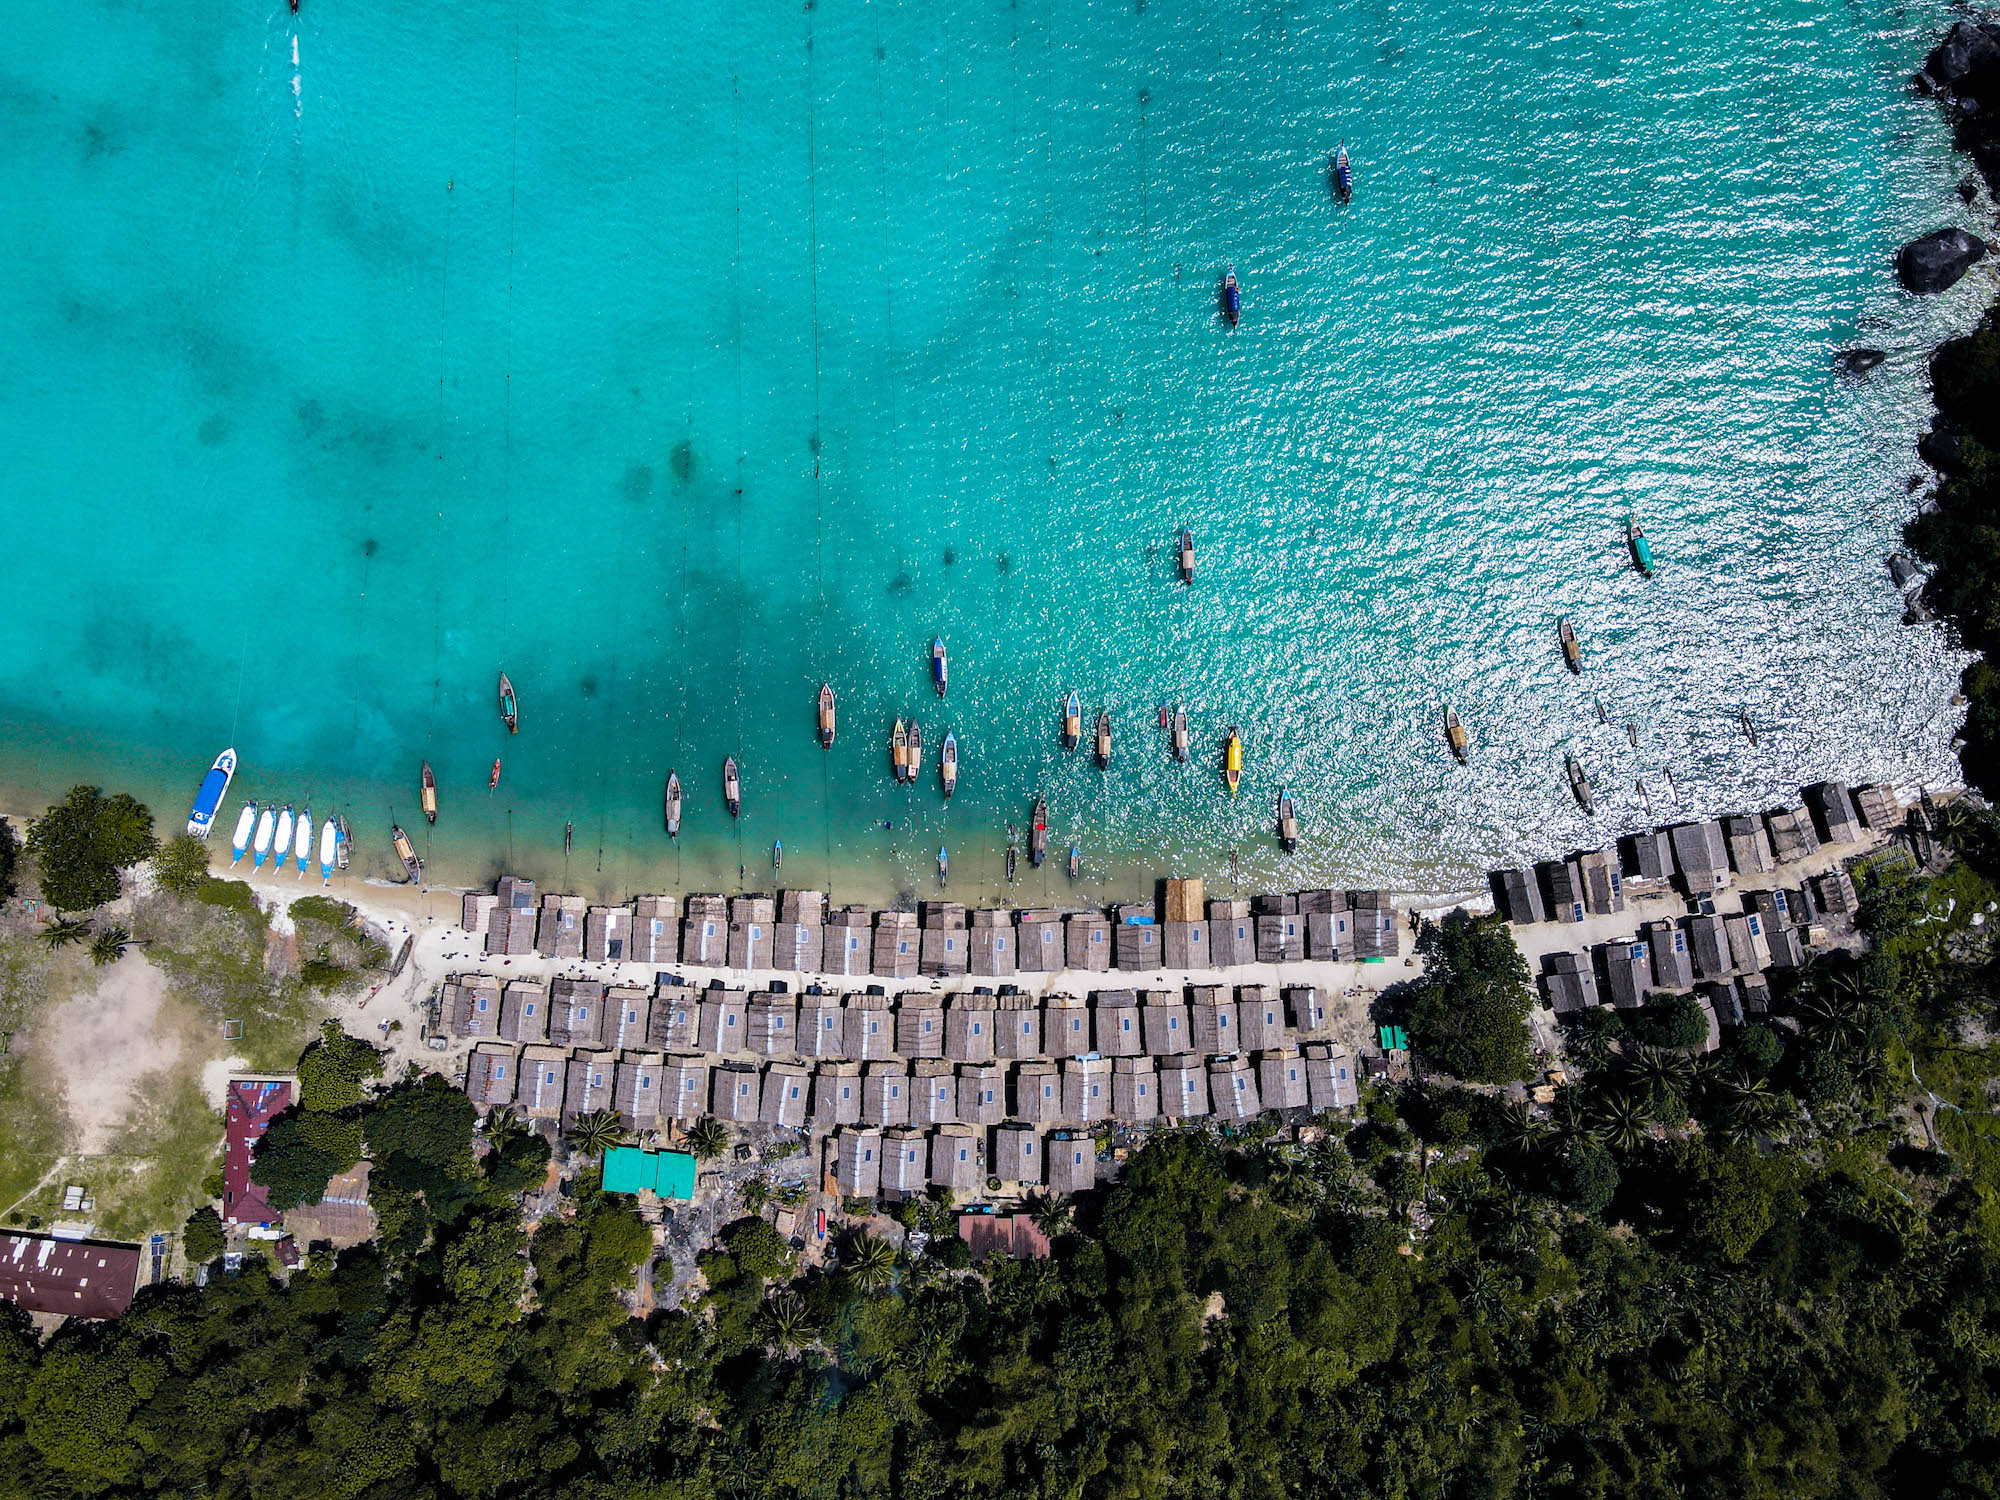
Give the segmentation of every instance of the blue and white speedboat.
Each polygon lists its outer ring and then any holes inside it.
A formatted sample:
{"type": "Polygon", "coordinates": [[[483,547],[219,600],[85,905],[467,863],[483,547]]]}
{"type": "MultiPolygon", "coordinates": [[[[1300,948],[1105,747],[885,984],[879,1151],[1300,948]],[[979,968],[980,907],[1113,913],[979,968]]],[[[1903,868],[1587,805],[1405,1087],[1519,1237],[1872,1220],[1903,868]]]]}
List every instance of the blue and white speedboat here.
{"type": "Polygon", "coordinates": [[[245,804],[239,815],[232,839],[232,869],[249,849],[257,820],[258,804],[252,801],[245,804]]]}
{"type": "Polygon", "coordinates": [[[193,803],[187,829],[188,834],[205,840],[209,835],[237,765],[236,751],[228,747],[217,757],[201,784],[193,803]]]}

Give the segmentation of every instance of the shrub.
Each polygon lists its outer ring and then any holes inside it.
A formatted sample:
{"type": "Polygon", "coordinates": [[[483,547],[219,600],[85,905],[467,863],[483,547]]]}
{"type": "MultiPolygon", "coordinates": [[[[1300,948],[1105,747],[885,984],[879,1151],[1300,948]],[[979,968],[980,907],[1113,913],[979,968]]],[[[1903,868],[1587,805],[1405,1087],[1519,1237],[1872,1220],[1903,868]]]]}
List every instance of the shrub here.
{"type": "Polygon", "coordinates": [[[86,911],[119,896],[121,870],[150,857],[157,847],[150,810],[125,793],[106,797],[97,786],[74,786],[66,798],[30,824],[26,848],[37,857],[42,894],[58,911],[86,911]]]}
{"type": "Polygon", "coordinates": [[[196,836],[184,832],[167,841],[153,858],[154,879],[160,888],[183,897],[193,895],[208,877],[208,853],[206,844],[196,836]]]}
{"type": "Polygon", "coordinates": [[[1534,1004],[1529,972],[1504,919],[1495,914],[1476,918],[1457,910],[1438,924],[1426,924],[1418,945],[1427,962],[1427,977],[1416,986],[1405,1008],[1412,1046],[1443,1072],[1466,1081],[1500,1083],[1525,1078],[1532,1070],[1526,1022],[1534,1004]]]}
{"type": "Polygon", "coordinates": [[[222,1254],[226,1243],[224,1229],[220,1216],[212,1206],[204,1205],[190,1215],[183,1228],[183,1244],[188,1261],[192,1264],[201,1264],[211,1261],[222,1254]]]}

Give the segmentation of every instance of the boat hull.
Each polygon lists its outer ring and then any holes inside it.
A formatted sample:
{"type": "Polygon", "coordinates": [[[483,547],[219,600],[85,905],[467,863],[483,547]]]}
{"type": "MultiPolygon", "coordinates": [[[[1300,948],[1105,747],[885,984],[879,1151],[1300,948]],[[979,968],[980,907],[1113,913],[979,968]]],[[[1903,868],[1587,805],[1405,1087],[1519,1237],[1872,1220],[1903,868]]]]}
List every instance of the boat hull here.
{"type": "Polygon", "coordinates": [[[192,804],[186,832],[205,841],[213,828],[214,820],[225,797],[237,764],[235,751],[231,747],[220,754],[204,777],[192,804]]]}

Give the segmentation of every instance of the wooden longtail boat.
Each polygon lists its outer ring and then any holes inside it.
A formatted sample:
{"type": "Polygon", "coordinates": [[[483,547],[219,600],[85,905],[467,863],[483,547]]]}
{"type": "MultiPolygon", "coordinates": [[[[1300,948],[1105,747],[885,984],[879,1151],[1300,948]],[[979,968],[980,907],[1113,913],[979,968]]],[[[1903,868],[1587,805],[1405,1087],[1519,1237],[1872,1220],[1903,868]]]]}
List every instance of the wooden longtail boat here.
{"type": "Polygon", "coordinates": [[[1194,577],[1195,563],[1194,547],[1191,530],[1183,525],[1179,535],[1179,558],[1178,565],[1181,582],[1191,585],[1194,577]]]}
{"type": "Polygon", "coordinates": [[[1444,725],[1449,747],[1456,760],[1462,765],[1466,764],[1468,759],[1468,737],[1463,725],[1453,707],[1447,703],[1444,712],[1444,725]]]}
{"type": "Polygon", "coordinates": [[[909,727],[907,750],[907,780],[914,785],[920,772],[923,748],[921,727],[917,721],[912,720],[909,727]]]}
{"type": "Polygon", "coordinates": [[[823,684],[819,692],[817,704],[817,723],[819,744],[822,750],[830,750],[835,740],[836,730],[836,701],[834,692],[829,684],[823,684]]]}
{"type": "Polygon", "coordinates": [[[948,683],[948,662],[945,641],[939,636],[933,639],[930,652],[930,666],[935,691],[941,697],[946,694],[948,683]]]}
{"type": "Polygon", "coordinates": [[[1233,327],[1238,325],[1240,318],[1241,302],[1240,287],[1234,271],[1231,266],[1226,271],[1221,290],[1221,303],[1223,315],[1228,324],[1233,327]]]}
{"type": "Polygon", "coordinates": [[[903,720],[899,717],[895,722],[890,741],[892,756],[892,768],[895,780],[900,784],[906,780],[908,767],[907,748],[908,740],[907,729],[903,720]]]}
{"type": "Polygon", "coordinates": [[[500,714],[510,734],[518,733],[518,703],[514,687],[505,671],[499,673],[498,688],[500,714]]]}
{"type": "Polygon", "coordinates": [[[1223,773],[1225,783],[1233,797],[1239,789],[1242,771],[1242,744],[1236,728],[1233,724],[1228,730],[1225,746],[1223,773]]]}
{"type": "Polygon", "coordinates": [[[1173,757],[1176,761],[1185,762],[1189,757],[1190,740],[1187,714],[1184,706],[1176,705],[1172,721],[1171,748],[1173,757]]]}
{"type": "Polygon", "coordinates": [[[1073,881],[1079,878],[1080,872],[1080,852],[1077,846],[1073,844],[1069,848],[1067,863],[1067,874],[1069,879],[1073,881]]]}
{"type": "Polygon", "coordinates": [[[955,732],[947,732],[941,747],[940,771],[944,799],[948,802],[955,792],[958,778],[958,752],[955,732]]]}
{"type": "Polygon", "coordinates": [[[1565,768],[1573,795],[1579,806],[1587,814],[1594,815],[1594,802],[1590,785],[1581,765],[1573,754],[1565,754],[1565,768]]]}
{"type": "Polygon", "coordinates": [[[392,839],[396,855],[403,864],[410,883],[421,883],[423,866],[408,835],[400,825],[392,825],[392,839]]]}
{"type": "Polygon", "coordinates": [[[434,826],[436,821],[438,805],[436,779],[431,764],[426,760],[422,764],[420,778],[421,804],[427,823],[434,826]]]}
{"type": "Polygon", "coordinates": [[[1572,672],[1580,674],[1581,668],[1581,658],[1580,647],[1575,633],[1568,618],[1563,616],[1558,622],[1558,639],[1567,665],[1572,672]]]}
{"type": "Polygon", "coordinates": [[[1651,548],[1643,529],[1633,516],[1628,515],[1626,522],[1627,539],[1634,567],[1645,577],[1652,578],[1654,569],[1654,562],[1651,548]]]}
{"type": "Polygon", "coordinates": [[[1758,738],[1746,708],[1739,710],[1739,721],[1744,733],[1750,744],[1755,747],[1759,744],[1758,738]]]}
{"type": "Polygon", "coordinates": [[[1351,163],[1344,140],[1338,148],[1332,163],[1332,173],[1334,192],[1342,204],[1349,203],[1352,195],[1352,174],[1351,163]]]}
{"type": "Polygon", "coordinates": [[[1096,726],[1095,735],[1095,758],[1100,769],[1108,769],[1112,746],[1111,723],[1107,710],[1101,710],[1096,726]]]}
{"type": "Polygon", "coordinates": [[[1047,804],[1045,798],[1038,796],[1032,812],[1029,845],[1029,860],[1032,867],[1040,867],[1044,861],[1047,849],[1047,804]]]}
{"type": "Polygon", "coordinates": [[[502,763],[501,758],[496,758],[490,773],[489,784],[489,791],[496,790],[500,780],[502,763]]]}
{"type": "Polygon", "coordinates": [[[1286,853],[1295,852],[1298,840],[1298,822],[1295,802],[1290,791],[1282,790],[1277,806],[1277,833],[1281,848],[1286,853]]]}
{"type": "Polygon", "coordinates": [[[1074,750],[1080,741],[1081,731],[1081,709],[1079,695],[1073,690],[1067,695],[1062,714],[1062,745],[1065,750],[1074,750]]]}
{"type": "Polygon", "coordinates": [[[736,760],[733,756],[725,759],[723,767],[723,780],[726,808],[731,816],[740,816],[742,801],[740,779],[736,760]]]}
{"type": "Polygon", "coordinates": [[[682,821],[682,788],[677,773],[671,771],[665,784],[664,803],[664,818],[666,832],[670,838],[677,838],[682,821]]]}

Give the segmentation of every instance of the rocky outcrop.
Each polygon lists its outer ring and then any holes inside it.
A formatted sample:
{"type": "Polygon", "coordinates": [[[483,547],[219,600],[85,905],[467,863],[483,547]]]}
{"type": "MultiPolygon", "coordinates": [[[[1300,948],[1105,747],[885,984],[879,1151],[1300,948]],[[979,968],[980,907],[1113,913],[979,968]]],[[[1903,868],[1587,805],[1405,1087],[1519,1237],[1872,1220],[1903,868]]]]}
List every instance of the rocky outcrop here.
{"type": "Polygon", "coordinates": [[[1835,356],[1835,367],[1840,373],[1851,376],[1863,376],[1884,362],[1887,356],[1883,350],[1869,348],[1857,348],[1843,351],[1835,356]]]}
{"type": "Polygon", "coordinates": [[[1986,72],[2000,71],[2000,25],[1960,20],[1954,25],[1930,56],[1918,77],[1923,84],[1939,93],[1956,94],[1967,82],[1986,72]]]}
{"type": "Polygon", "coordinates": [[[1898,277],[1905,289],[1916,294],[1932,294],[1944,291],[1960,280],[1971,267],[1986,255],[1988,247],[1982,240],[1966,231],[1955,227],[1933,231],[1904,246],[1897,256],[1898,277]]]}

